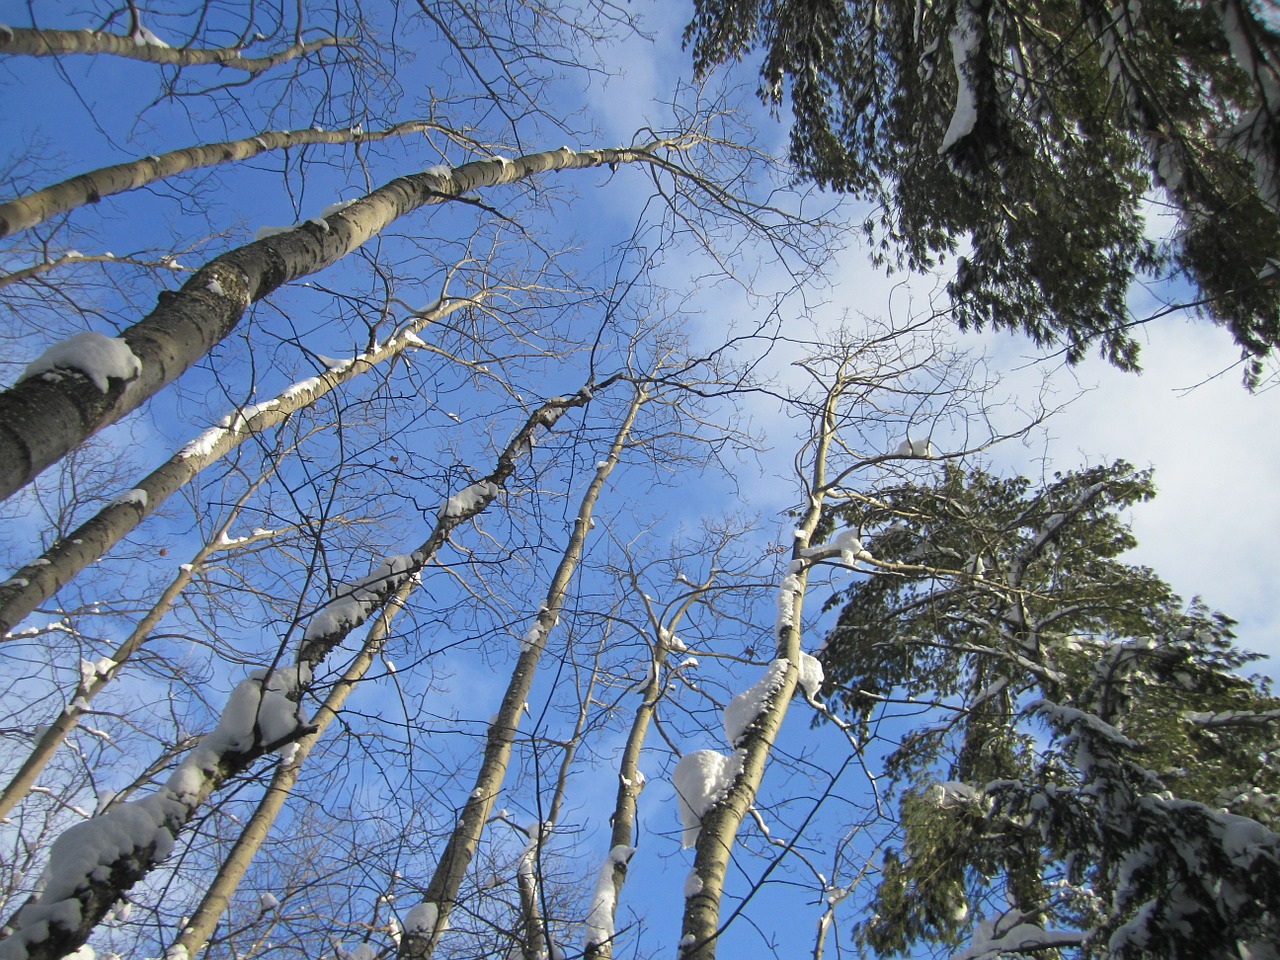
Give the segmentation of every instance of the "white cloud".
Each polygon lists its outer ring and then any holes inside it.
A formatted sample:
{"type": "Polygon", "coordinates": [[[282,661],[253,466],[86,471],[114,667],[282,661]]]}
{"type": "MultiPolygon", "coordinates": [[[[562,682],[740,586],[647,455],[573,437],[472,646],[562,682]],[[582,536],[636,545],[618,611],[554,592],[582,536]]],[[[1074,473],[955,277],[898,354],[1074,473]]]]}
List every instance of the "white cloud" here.
{"type": "MultiPolygon", "coordinates": [[[[1280,656],[1280,612],[1276,607],[1275,531],[1280,530],[1280,500],[1275,493],[1280,474],[1280,396],[1274,391],[1251,396],[1241,387],[1236,350],[1226,332],[1206,324],[1170,318],[1151,331],[1142,351],[1142,375],[1123,374],[1093,359],[1076,371],[1081,382],[1095,387],[1057,416],[1049,426],[1055,466],[1063,470],[1077,463],[1099,463],[1122,457],[1139,467],[1154,466],[1158,497],[1133,511],[1133,527],[1140,545],[1131,555],[1133,561],[1151,566],[1183,596],[1202,595],[1207,603],[1239,619],[1241,645],[1280,656]],[[1206,378],[1229,367],[1228,373],[1205,382],[1206,378]]],[[[1276,663],[1264,666],[1276,675],[1276,663]]]]}

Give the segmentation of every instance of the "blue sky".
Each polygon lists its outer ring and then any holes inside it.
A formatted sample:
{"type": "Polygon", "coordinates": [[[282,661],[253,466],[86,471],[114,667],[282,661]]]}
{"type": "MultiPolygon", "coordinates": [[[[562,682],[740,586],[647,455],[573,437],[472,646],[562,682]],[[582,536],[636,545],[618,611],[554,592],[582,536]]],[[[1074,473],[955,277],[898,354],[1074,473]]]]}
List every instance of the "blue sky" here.
{"type": "MultiPolygon", "coordinates": [[[[1155,467],[1161,496],[1133,513],[1140,546],[1132,559],[1151,565],[1185,595],[1197,594],[1241,620],[1241,644],[1280,655],[1273,538],[1280,525],[1280,438],[1276,390],[1250,396],[1240,387],[1227,334],[1174,315],[1144,329],[1144,375],[1119,374],[1092,358],[1073,371],[1033,355],[1026,340],[1005,335],[960,337],[960,345],[983,354],[1001,392],[1029,403],[1047,374],[1058,399],[1084,394],[1023,441],[993,450],[992,463],[1033,476],[1119,458],[1155,467]]],[[[584,378],[582,356],[550,364],[523,359],[512,335],[468,347],[478,359],[491,347],[524,393],[505,392],[471,365],[400,369],[385,395],[371,392],[347,411],[370,431],[340,438],[354,454],[345,483],[375,482],[378,528],[329,557],[336,580],[362,575],[379,548],[416,546],[439,500],[488,467],[494,449],[520,422],[535,397],[574,391],[584,378]],[[376,424],[387,395],[422,407],[386,436],[376,424]]],[[[513,567],[476,614],[449,618],[452,586],[431,579],[422,616],[387,651],[401,674],[386,671],[352,702],[354,728],[373,730],[379,716],[424,729],[402,734],[444,757],[470,751],[502,688],[514,645],[538,605],[559,541],[551,535],[509,558],[496,549],[483,561],[513,567]],[[445,652],[403,676],[425,647],[445,652]]],[[[344,297],[298,286],[262,308],[213,360],[104,444],[123,463],[148,467],[239,403],[261,399],[322,365],[315,355],[342,356],[362,347],[365,315],[351,303],[379,293],[364,264],[355,259],[312,279],[344,297]]],[[[203,140],[256,133],[251,109],[214,116],[200,99],[153,105],[154,69],[122,60],[0,63],[10,96],[9,125],[44,157],[36,180],[203,140]],[[76,95],[61,81],[60,65],[76,80],[76,95]]],[[[401,173],[441,161],[432,141],[420,138],[369,151],[367,172],[329,155],[282,188],[278,157],[191,181],[210,201],[215,237],[193,232],[186,196],[167,187],[104,201],[76,220],[98,234],[73,239],[81,252],[171,251],[175,235],[200,245],[178,259],[190,266],[269,225],[286,224],[401,173]]],[[[736,401],[765,440],[762,452],[725,454],[738,485],[690,460],[620,470],[612,499],[602,502],[595,573],[627,543],[661,553],[668,539],[728,510],[761,518],[743,551],[788,539],[797,492],[791,467],[798,423],[763,392],[736,401]]],[[[671,97],[689,103],[688,68],[678,40],[686,5],[665,3],[638,12],[654,39],[631,38],[599,55],[616,75],[606,80],[568,71],[548,88],[556,111],[572,118],[577,147],[630,142],[636,129],[667,124],[671,97]]],[[[651,225],[651,190],[642,174],[590,171],[557,182],[578,193],[537,226],[545,243],[573,248],[564,261],[586,282],[603,284],[618,248],[637,223],[651,225]]],[[[748,330],[787,285],[783,269],[753,246],[745,251],[761,297],[713,274],[711,262],[688,247],[678,245],[644,274],[682,307],[677,324],[697,344],[718,343],[725,329],[748,330]]],[[[621,911],[647,915],[644,948],[669,949],[678,937],[675,919],[691,854],[680,851],[667,752],[654,738],[641,807],[643,854],[635,862],[621,911]]],[[[828,285],[782,302],[783,331],[799,338],[863,313],[902,321],[926,306],[946,277],[884,277],[853,242],[837,256],[828,285]]],[[[783,957],[804,955],[817,907],[806,866],[791,860],[752,903],[765,933],[736,922],[724,948],[758,953],[776,937],[783,957]]],[[[565,441],[550,481],[522,478],[520,522],[544,521],[557,536],[600,452],[613,399],[602,401],[575,451],[565,441]]],[[[622,735],[616,722],[593,747],[602,762],[583,764],[574,781],[571,830],[562,842],[590,878],[601,855],[614,782],[610,762],[622,735]]],[[[192,663],[207,671],[211,702],[275,642],[286,615],[266,602],[249,599],[225,621],[238,624],[235,656],[207,653],[193,617],[181,622],[192,663]]],[[[395,244],[418,250],[420,273],[405,276],[396,294],[412,306],[431,301],[442,264],[455,255],[479,216],[472,211],[436,210],[395,225],[395,244]]],[[[616,364],[628,325],[653,303],[629,300],[603,327],[603,299],[575,307],[571,294],[554,293],[558,314],[526,337],[539,345],[606,328],[606,355],[616,364]]],[[[720,703],[755,679],[757,668],[735,664],[746,630],[703,613],[698,626],[706,647],[696,682],[720,703]]],[[[202,505],[204,528],[186,513],[156,528],[110,567],[122,583],[162,548],[176,564],[194,549],[220,503],[202,505]]],[[[818,766],[773,764],[764,794],[781,822],[799,822],[825,786],[818,766]]],[[[324,435],[305,448],[304,466],[257,504],[265,527],[273,509],[305,511],[315,491],[297,479],[333,458],[338,440],[324,435]]],[[[711,702],[687,690],[669,725],[684,748],[724,748],[711,702]]],[[[824,842],[857,817],[864,783],[855,764],[842,775],[836,795],[822,799],[824,842]]],[[[756,82],[749,65],[716,83],[748,93],[741,100],[765,150],[779,151],[787,133],[750,96],[756,82]]],[[[808,735],[805,711],[797,703],[781,745],[787,753],[840,745],[830,730],[808,735]]],[[[395,120],[414,115],[413,100],[440,78],[429,55],[396,78],[408,93],[395,120]]],[[[778,394],[799,389],[790,363],[800,349],[782,344],[759,368],[777,378],[778,394]]],[[[639,676],[634,635],[618,654],[616,699],[623,715],[634,707],[622,691],[639,676]]],[[[42,349],[30,332],[4,349],[11,373],[42,349]]],[[[528,136],[532,149],[554,148],[571,136],[540,120],[528,136]]],[[[522,822],[537,814],[526,782],[512,785],[511,808],[522,822]]],[[[767,640],[773,599],[763,591],[746,602],[760,616],[755,633],[767,640]]],[[[484,551],[489,538],[521,533],[494,519],[464,545],[484,551]]],[[[562,693],[540,729],[553,739],[566,729],[562,693]]],[[[296,582],[302,539],[271,574],[296,582]]],[[[683,588],[655,574],[644,586],[661,602],[683,588]]],[[[549,659],[530,707],[553,700],[549,659]]],[[[49,310],[35,321],[65,324],[60,336],[84,321],[49,310]]],[[[23,22],[24,5],[4,0],[0,21],[23,22]]],[[[88,319],[106,333],[129,309],[88,319]]],[[[457,777],[441,809],[465,795],[466,776],[457,777]]],[[[144,689],[162,705],[167,687],[148,676],[144,689]]],[[[759,585],[779,574],[767,559],[754,572],[759,585]]],[[[28,518],[17,519],[13,540],[35,535],[28,518]]],[[[127,765],[130,773],[151,758],[147,743],[127,765]]],[[[516,230],[501,236],[517,259],[521,237],[516,230]]],[[[303,99],[288,110],[304,119],[313,105],[303,99]]],[[[513,780],[531,777],[530,753],[513,780]]],[[[381,795],[372,776],[360,795],[381,795]]],[[[742,858],[755,877],[765,861],[742,858]]],[[[313,584],[302,610],[324,594],[313,584]]],[[[150,25],[164,37],[168,24],[158,16],[150,25]]],[[[887,431],[885,452],[901,438],[887,431]]]]}

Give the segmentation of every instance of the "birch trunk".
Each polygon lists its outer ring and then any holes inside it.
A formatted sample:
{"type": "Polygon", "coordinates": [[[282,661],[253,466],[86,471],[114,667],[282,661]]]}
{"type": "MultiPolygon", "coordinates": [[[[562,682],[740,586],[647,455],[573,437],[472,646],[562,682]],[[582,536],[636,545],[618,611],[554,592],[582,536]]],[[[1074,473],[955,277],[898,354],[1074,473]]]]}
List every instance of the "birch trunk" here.
{"type": "Polygon", "coordinates": [[[670,644],[679,623],[701,594],[710,588],[714,579],[714,574],[693,591],[678,607],[665,626],[654,618],[655,638],[652,668],[641,690],[641,702],[636,708],[619,763],[619,782],[613,814],[608,858],[614,894],[608,908],[608,918],[593,916],[597,906],[593,903],[584,944],[584,960],[605,960],[613,956],[613,936],[596,939],[592,931],[605,919],[609,930],[615,930],[617,905],[626,879],[629,858],[614,857],[612,853],[620,847],[632,848],[635,837],[635,821],[638,799],[645,786],[645,780],[639,766],[640,757],[652,718],[664,689],[662,673],[671,649],[670,644]]]}
{"type": "Polygon", "coordinates": [[[17,624],[82,571],[104,555],[159,508],[165,500],[188,484],[201,472],[248,439],[285,421],[288,417],[380,363],[400,355],[407,347],[416,346],[416,334],[433,322],[484,299],[489,291],[484,289],[471,297],[442,300],[407,323],[398,333],[372,349],[317,376],[295,384],[272,400],[237,411],[224,419],[224,425],[206,430],[132,488],[144,495],[113,500],[83,524],[22,567],[0,585],[0,638],[7,636],[17,624]]]}
{"type": "MultiPolygon", "coordinates": [[[[407,921],[397,953],[401,960],[424,960],[432,956],[438,944],[489,815],[502,786],[518,726],[548,634],[557,621],[570,583],[582,554],[595,505],[606,482],[617,463],[640,408],[648,398],[639,386],[605,459],[599,462],[594,476],[582,498],[571,535],[547,591],[546,598],[527,637],[498,712],[489,728],[484,756],[472,790],[424,894],[422,904],[435,908],[419,911],[431,920],[419,926],[407,921]]],[[[524,860],[519,877],[522,900],[526,897],[524,860]]]]}
{"type": "Polygon", "coordinates": [[[836,429],[836,406],[846,383],[842,372],[828,391],[813,437],[814,462],[809,483],[808,503],[796,527],[787,577],[783,580],[775,660],[788,662],[778,687],[736,745],[743,766],[723,797],[704,813],[696,844],[693,872],[701,883],[686,900],[680,945],[680,960],[714,960],[724,883],[734,843],[742,824],[756,797],[768,759],[797,686],[801,651],[802,611],[810,561],[805,556],[821,516],[826,488],[826,460],[836,429]]]}
{"type": "Polygon", "coordinates": [[[59,214],[172,176],[229,162],[245,160],[269,151],[316,144],[340,145],[355,142],[371,142],[428,130],[440,130],[439,125],[425,121],[407,121],[383,130],[363,132],[357,127],[340,130],[309,129],[288,131],[266,131],[250,137],[180,149],[90,171],[0,204],[0,239],[30,228],[59,214]]]}
{"type": "Polygon", "coordinates": [[[181,66],[214,65],[245,72],[253,76],[294,59],[328,48],[354,44],[354,38],[338,37],[323,37],[314,41],[296,42],[276,52],[260,57],[246,57],[240,48],[215,48],[171,47],[139,41],[132,34],[114,34],[89,30],[64,30],[0,26],[0,55],[61,56],[76,54],[105,54],[162,65],[181,66]]]}
{"type": "Polygon", "coordinates": [[[250,304],[290,282],[336,263],[408,212],[456,198],[475,189],[523,180],[546,172],[636,162],[663,163],[654,153],[661,143],[640,147],[575,151],[565,148],[515,158],[495,158],[471,162],[450,171],[421,172],[395,179],[339,212],[232,250],[204,264],[179,290],[163,292],[155,309],[118,338],[137,360],[136,372],[126,379],[107,375],[103,390],[82,370],[65,368],[24,379],[0,394],[0,499],[7,498],[95,432],[127,415],[193,365],[237,326],[250,304]]]}

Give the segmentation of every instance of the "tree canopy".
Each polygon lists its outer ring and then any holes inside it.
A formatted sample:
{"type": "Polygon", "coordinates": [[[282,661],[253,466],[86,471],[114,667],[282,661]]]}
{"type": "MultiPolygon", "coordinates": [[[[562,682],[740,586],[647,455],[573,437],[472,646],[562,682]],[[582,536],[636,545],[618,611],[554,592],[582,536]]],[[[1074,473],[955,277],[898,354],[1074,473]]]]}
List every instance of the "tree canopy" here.
{"type": "Polygon", "coordinates": [[[1280,846],[1274,833],[1277,772],[1276,700],[1264,680],[1237,674],[1252,658],[1234,648],[1231,621],[1195,601],[1185,605],[1153,572],[1118,559],[1133,544],[1120,513],[1153,493],[1150,477],[1122,463],[1055,476],[1042,487],[949,466],[935,484],[878,490],[875,500],[839,508],[832,516],[856,528],[888,568],[838,595],[839,617],[822,654],[828,690],[866,722],[887,698],[936,704],[937,720],[906,733],[887,759],[888,772],[901,784],[902,847],[888,850],[874,908],[859,936],[877,951],[907,952],[919,939],[970,945],[971,956],[1009,946],[1082,946],[1087,956],[1238,957],[1238,944],[1272,944],[1280,899],[1280,846]]]}
{"type": "Polygon", "coordinates": [[[998,0],[888,0],[698,0],[686,35],[699,71],[761,52],[761,97],[777,107],[788,102],[793,120],[789,154],[800,175],[874,203],[865,225],[884,262],[918,268],[948,256],[958,258],[949,291],[961,326],[1020,328],[1041,343],[1063,343],[1069,357],[1078,360],[1093,344],[1123,368],[1138,365],[1126,296],[1135,279],[1173,272],[1190,281],[1199,310],[1230,329],[1245,355],[1260,361],[1280,342],[1280,299],[1274,273],[1280,257],[1280,30],[1266,4],[1250,0],[1103,2],[1072,0],[1021,3],[998,0]],[[1152,216],[1163,203],[1177,212],[1177,233],[1165,244],[1150,235],[1152,216]]]}

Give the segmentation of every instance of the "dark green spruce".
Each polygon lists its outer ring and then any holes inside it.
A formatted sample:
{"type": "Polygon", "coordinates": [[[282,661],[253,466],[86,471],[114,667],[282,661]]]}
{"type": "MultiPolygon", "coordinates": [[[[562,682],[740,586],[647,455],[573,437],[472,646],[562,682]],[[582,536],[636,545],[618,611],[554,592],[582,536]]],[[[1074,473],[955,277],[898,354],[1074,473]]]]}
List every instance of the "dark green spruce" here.
{"type": "Polygon", "coordinates": [[[854,527],[877,559],[895,566],[856,583],[830,601],[840,612],[823,654],[828,694],[864,726],[896,741],[887,761],[900,804],[900,843],[885,853],[875,904],[857,935],[879,953],[909,953],[925,942],[955,947],[1038,931],[1073,957],[1230,959],[1280,943],[1280,705],[1262,680],[1238,672],[1254,658],[1233,646],[1232,621],[1197,602],[1185,603],[1151,570],[1118,559],[1135,544],[1123,514],[1154,494],[1151,476],[1120,463],[1055,476],[1040,486],[948,464],[933,484],[897,486],[830,515],[831,524],[854,527]]]}
{"type": "Polygon", "coordinates": [[[1256,383],[1260,360],[1280,342],[1280,215],[1280,18],[1268,0],[1034,0],[697,0],[686,34],[697,71],[760,56],[761,97],[777,109],[789,103],[793,121],[789,153],[802,177],[876,203],[865,228],[881,263],[927,267],[967,246],[950,285],[954,318],[962,327],[1022,329],[1041,344],[1062,344],[1073,362],[1096,344],[1112,363],[1136,368],[1138,351],[1125,298],[1134,280],[1173,273],[1189,281],[1188,300],[1231,331],[1249,362],[1246,377],[1256,383]],[[1157,244],[1147,239],[1148,194],[1174,211],[1181,220],[1171,241],[1157,244]]]}

